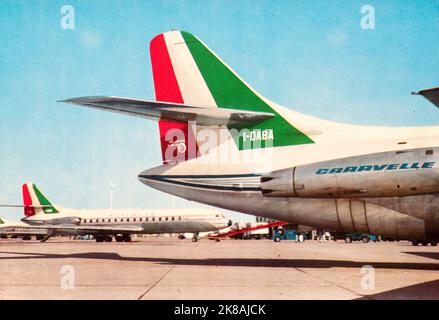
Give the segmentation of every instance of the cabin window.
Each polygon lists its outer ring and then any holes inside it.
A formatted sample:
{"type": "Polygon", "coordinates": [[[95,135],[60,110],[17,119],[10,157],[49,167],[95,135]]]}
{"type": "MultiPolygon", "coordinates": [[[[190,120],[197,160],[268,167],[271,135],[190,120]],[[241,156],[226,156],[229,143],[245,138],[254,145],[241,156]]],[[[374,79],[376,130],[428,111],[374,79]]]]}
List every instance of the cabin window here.
{"type": "Polygon", "coordinates": [[[115,222],[117,222],[117,218],[115,218],[115,222]]]}
{"type": "Polygon", "coordinates": [[[181,221],[181,216],[179,216],[179,220],[181,221]]]}
{"type": "Polygon", "coordinates": [[[433,153],[433,150],[427,150],[426,153],[426,155],[433,155],[434,151],[433,153]]]}
{"type": "Polygon", "coordinates": [[[121,222],[124,222],[124,220],[125,219],[121,218],[121,222]]]}
{"type": "Polygon", "coordinates": [[[83,223],[87,223],[87,220],[85,219],[84,218],[83,223]]]}
{"type": "Polygon", "coordinates": [[[130,220],[131,219],[127,218],[127,222],[130,222],[130,220]]]}
{"type": "Polygon", "coordinates": [[[174,219],[176,218],[172,217],[172,221],[176,220],[174,219]]]}
{"type": "Polygon", "coordinates": [[[141,218],[139,218],[139,220],[141,223],[143,219],[141,218]]]}
{"type": "Polygon", "coordinates": [[[136,218],[133,218],[133,222],[136,222],[136,218]]]}
{"type": "Polygon", "coordinates": [[[111,219],[107,219],[107,222],[111,222],[111,219]]]}
{"type": "Polygon", "coordinates": [[[153,216],[152,221],[155,221],[155,217],[154,218],[153,216]]]}
{"type": "Polygon", "coordinates": [[[168,217],[166,217],[165,220],[168,221],[168,217]]]}
{"type": "Polygon", "coordinates": [[[161,219],[163,218],[159,217],[159,221],[161,221],[161,219]]]}

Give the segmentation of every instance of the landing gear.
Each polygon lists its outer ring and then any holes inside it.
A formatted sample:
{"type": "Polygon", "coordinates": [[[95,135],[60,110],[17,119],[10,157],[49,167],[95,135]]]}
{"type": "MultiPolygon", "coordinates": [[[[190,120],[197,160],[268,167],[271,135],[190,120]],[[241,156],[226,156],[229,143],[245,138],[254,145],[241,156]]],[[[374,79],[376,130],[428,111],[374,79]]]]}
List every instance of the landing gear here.
{"type": "Polygon", "coordinates": [[[436,240],[428,241],[412,240],[411,242],[413,246],[419,246],[417,245],[422,244],[422,246],[426,246],[430,243],[431,246],[436,246],[438,245],[438,241],[436,240]]]}
{"type": "Polygon", "coordinates": [[[123,242],[131,242],[131,240],[132,240],[130,235],[124,234],[122,237],[123,242]]]}
{"type": "Polygon", "coordinates": [[[107,242],[112,242],[112,236],[107,235],[105,236],[104,237],[104,241],[107,242]]]}
{"type": "Polygon", "coordinates": [[[364,243],[368,243],[370,240],[370,238],[366,236],[362,237],[362,242],[364,243]]]}
{"type": "Polygon", "coordinates": [[[347,243],[351,243],[352,242],[352,238],[350,236],[346,236],[345,238],[345,242],[347,243]]]}
{"type": "Polygon", "coordinates": [[[96,235],[95,237],[95,241],[98,242],[103,242],[104,241],[104,237],[100,235],[96,235]]]}
{"type": "Polygon", "coordinates": [[[199,240],[198,237],[198,233],[194,233],[194,235],[191,240],[193,242],[197,242],[199,240]]]}
{"type": "Polygon", "coordinates": [[[118,242],[122,242],[123,240],[123,236],[121,235],[116,235],[115,237],[115,241],[118,242]]]}

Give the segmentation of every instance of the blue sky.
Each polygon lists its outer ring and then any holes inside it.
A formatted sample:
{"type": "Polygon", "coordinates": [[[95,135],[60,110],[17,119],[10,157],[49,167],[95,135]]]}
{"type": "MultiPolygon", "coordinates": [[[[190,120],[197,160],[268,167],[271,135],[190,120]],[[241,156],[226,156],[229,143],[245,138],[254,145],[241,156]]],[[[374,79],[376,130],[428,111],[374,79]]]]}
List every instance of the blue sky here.
{"type": "MultiPolygon", "coordinates": [[[[270,99],[301,112],[328,119],[359,124],[382,125],[434,125],[439,123],[439,111],[421,97],[410,96],[411,91],[439,85],[439,1],[349,1],[341,0],[307,1],[183,1],[32,1],[2,0],[0,6],[0,136],[0,203],[21,203],[20,185],[25,181],[35,182],[43,189],[50,199],[66,207],[100,208],[109,206],[109,182],[115,183],[114,207],[178,207],[201,206],[146,187],[137,180],[137,174],[143,170],[161,163],[157,124],[151,121],[128,117],[56,103],[60,99],[88,95],[112,95],[154,99],[148,43],[156,34],[173,29],[187,30],[197,35],[253,87],[270,99]],[[364,30],[360,27],[361,7],[370,3],[375,9],[375,30],[364,30]],[[60,27],[61,7],[67,4],[75,8],[75,30],[64,30],[60,27]]],[[[22,217],[22,210],[1,209],[0,216],[16,219],[22,217]]],[[[235,214],[233,219],[243,218],[235,214]]]]}

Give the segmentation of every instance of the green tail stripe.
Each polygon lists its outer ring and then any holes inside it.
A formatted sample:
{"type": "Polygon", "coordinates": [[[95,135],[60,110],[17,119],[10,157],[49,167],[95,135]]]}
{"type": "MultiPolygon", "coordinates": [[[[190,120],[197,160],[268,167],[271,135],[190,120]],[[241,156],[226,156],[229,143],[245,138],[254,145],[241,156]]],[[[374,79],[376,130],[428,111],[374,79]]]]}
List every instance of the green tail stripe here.
{"type": "Polygon", "coordinates": [[[3,222],[2,218],[0,218],[0,224],[4,224],[4,220],[3,222]]]}
{"type": "Polygon", "coordinates": [[[54,213],[58,213],[58,211],[52,204],[42,193],[36,186],[37,185],[33,185],[33,188],[36,195],[38,199],[40,205],[45,206],[43,209],[44,212],[50,214],[54,213]]]}
{"type": "MultiPolygon", "coordinates": [[[[314,143],[311,139],[294,127],[259,97],[228,68],[207,48],[194,36],[187,32],[181,31],[182,35],[203,77],[218,107],[225,108],[236,108],[244,110],[275,113],[275,117],[253,126],[249,130],[263,130],[272,129],[274,133],[274,139],[271,144],[275,147],[280,146],[296,145],[314,143]]],[[[239,143],[240,150],[242,148],[242,136],[239,143]]],[[[235,128],[239,130],[243,127],[229,127],[229,129],[235,128]]]]}

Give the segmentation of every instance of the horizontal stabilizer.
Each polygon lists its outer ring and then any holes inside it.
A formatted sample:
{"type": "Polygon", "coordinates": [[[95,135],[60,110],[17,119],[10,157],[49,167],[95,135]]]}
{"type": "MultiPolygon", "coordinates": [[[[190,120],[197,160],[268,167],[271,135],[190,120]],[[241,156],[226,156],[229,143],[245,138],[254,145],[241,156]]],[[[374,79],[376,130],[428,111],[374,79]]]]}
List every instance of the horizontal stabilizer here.
{"type": "Polygon", "coordinates": [[[197,125],[206,126],[239,125],[262,122],[276,116],[271,113],[231,109],[196,106],[174,103],[159,102],[108,96],[93,96],[89,97],[81,97],[57,101],[73,104],[109,111],[155,120],[166,120],[180,122],[196,121],[197,125]]]}
{"type": "Polygon", "coordinates": [[[412,94],[418,95],[422,95],[423,97],[427,99],[437,107],[439,108],[439,87],[435,87],[437,88],[434,88],[422,90],[418,92],[413,92],[412,94]]]}

